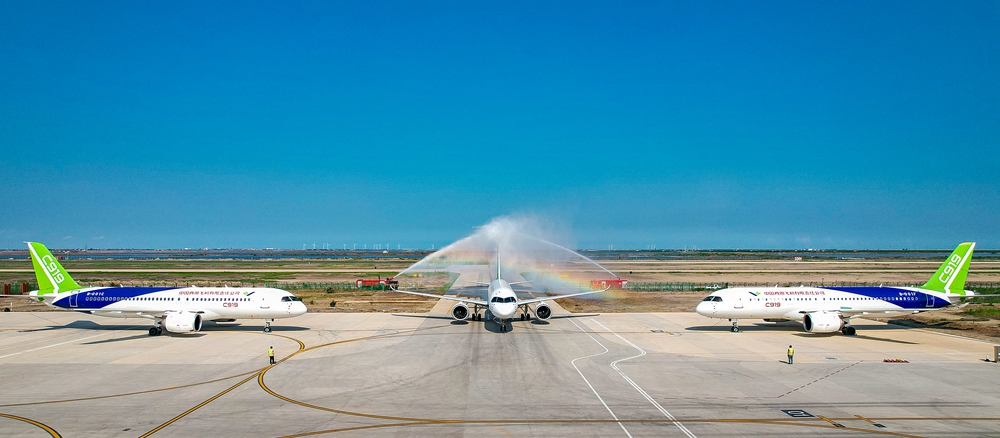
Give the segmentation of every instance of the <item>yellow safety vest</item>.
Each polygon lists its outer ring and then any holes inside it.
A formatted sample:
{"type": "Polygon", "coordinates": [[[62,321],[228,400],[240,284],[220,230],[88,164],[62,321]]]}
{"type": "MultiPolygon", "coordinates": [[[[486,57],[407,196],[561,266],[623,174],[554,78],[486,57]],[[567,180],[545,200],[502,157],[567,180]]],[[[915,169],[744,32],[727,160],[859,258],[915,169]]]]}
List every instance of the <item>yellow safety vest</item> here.
{"type": "Polygon", "coordinates": [[[794,350],[793,348],[789,348],[788,351],[788,356],[792,356],[794,354],[794,350]]]}
{"type": "Polygon", "coordinates": [[[268,352],[269,356],[273,356],[274,354],[273,348],[269,348],[268,352]]]}

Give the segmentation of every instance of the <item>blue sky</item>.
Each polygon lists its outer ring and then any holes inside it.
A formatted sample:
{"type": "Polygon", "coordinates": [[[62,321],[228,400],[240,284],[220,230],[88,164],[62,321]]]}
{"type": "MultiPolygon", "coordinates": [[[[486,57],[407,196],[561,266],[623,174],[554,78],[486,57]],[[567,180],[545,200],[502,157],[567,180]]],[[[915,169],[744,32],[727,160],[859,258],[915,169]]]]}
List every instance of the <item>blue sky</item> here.
{"type": "Polygon", "coordinates": [[[288,247],[387,243],[411,248],[450,243],[497,216],[518,213],[534,214],[565,228],[577,247],[740,248],[948,248],[968,239],[990,248],[1000,247],[1000,6],[997,2],[841,1],[817,2],[505,2],[488,6],[466,2],[244,3],[239,7],[173,2],[38,2],[0,4],[0,211],[0,247],[20,247],[23,240],[38,240],[54,247],[288,247]]]}

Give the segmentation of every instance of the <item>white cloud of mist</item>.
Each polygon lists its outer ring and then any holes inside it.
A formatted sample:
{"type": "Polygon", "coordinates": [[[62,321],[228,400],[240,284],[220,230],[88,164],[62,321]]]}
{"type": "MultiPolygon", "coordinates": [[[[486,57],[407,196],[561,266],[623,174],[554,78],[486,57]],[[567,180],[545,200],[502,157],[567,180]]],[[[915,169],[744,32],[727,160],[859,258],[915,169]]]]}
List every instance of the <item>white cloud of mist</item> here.
{"type": "Polygon", "coordinates": [[[459,275],[455,285],[463,286],[472,282],[488,282],[496,278],[498,253],[501,269],[501,277],[510,282],[530,280],[525,288],[534,292],[558,294],[590,289],[590,280],[615,278],[614,274],[592,261],[568,248],[573,246],[569,227],[558,221],[532,214],[521,214],[497,217],[477,228],[474,233],[443,248],[403,271],[396,277],[404,277],[418,273],[445,272],[459,275]]]}

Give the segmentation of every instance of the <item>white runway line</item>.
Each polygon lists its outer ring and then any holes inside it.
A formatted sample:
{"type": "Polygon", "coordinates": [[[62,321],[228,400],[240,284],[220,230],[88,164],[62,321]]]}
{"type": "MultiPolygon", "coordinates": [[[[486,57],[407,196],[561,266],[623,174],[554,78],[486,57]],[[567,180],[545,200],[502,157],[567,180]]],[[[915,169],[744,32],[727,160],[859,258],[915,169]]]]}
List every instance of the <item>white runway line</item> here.
{"type": "Polygon", "coordinates": [[[102,333],[72,340],[59,343],[22,351],[5,355],[0,357],[0,359],[12,356],[19,355],[23,353],[27,353],[48,348],[67,344],[72,343],[86,339],[106,335],[112,333],[116,333],[122,331],[120,330],[108,333],[102,333]]]}
{"type": "Polygon", "coordinates": [[[595,319],[591,318],[592,321],[631,346],[640,352],[640,354],[630,357],[613,361],[610,366],[615,370],[629,383],[645,398],[651,403],[689,438],[697,438],[694,434],[666,410],[645,391],[622,371],[618,368],[617,364],[621,362],[637,358],[646,355],[646,351],[626,339],[620,335],[611,330],[595,319]]]}
{"type": "Polygon", "coordinates": [[[576,370],[608,411],[629,438],[633,437],[621,422],[616,415],[606,403],[589,381],[575,364],[577,360],[595,357],[608,353],[609,351],[606,347],[591,335],[574,321],[571,318],[570,321],[599,345],[604,348],[604,352],[578,358],[571,361],[571,364],[576,370]]]}

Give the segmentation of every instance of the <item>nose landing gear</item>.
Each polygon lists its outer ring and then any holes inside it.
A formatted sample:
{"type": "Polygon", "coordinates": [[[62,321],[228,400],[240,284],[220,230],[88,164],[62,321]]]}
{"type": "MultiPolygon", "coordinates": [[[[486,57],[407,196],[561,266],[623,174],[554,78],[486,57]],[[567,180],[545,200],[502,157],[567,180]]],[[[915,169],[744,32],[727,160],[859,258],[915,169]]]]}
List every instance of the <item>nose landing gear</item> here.
{"type": "Polygon", "coordinates": [[[732,321],[732,326],[730,330],[733,333],[739,333],[740,331],[739,327],[738,326],[738,320],[736,319],[730,319],[731,323],[732,321]]]}
{"type": "Polygon", "coordinates": [[[272,323],[273,319],[265,319],[265,325],[263,331],[265,333],[269,333],[272,331],[271,328],[271,321],[272,323]]]}

